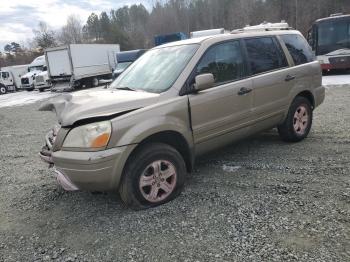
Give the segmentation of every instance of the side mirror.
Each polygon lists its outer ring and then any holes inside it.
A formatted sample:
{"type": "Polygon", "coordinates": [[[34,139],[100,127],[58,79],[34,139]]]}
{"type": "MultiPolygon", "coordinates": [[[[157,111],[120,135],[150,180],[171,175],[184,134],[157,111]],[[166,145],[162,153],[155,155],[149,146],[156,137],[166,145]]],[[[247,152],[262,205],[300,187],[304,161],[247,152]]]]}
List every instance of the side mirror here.
{"type": "Polygon", "coordinates": [[[195,79],[194,89],[197,91],[202,91],[210,88],[214,86],[214,78],[213,74],[209,73],[204,74],[198,75],[195,78],[195,79]]]}

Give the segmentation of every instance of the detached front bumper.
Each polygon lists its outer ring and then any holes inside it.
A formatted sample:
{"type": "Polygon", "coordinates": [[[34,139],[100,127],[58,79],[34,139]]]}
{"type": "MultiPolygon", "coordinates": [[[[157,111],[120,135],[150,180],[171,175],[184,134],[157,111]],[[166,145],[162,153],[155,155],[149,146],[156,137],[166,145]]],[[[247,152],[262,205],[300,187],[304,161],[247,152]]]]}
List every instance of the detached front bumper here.
{"type": "Polygon", "coordinates": [[[51,156],[51,160],[58,172],[80,190],[97,191],[106,191],[116,189],[118,186],[119,182],[125,162],[124,155],[128,148],[127,146],[123,147],[119,147],[95,152],[84,152],[62,151],[53,152],[51,156]]]}
{"type": "Polygon", "coordinates": [[[124,166],[128,157],[136,145],[131,145],[113,148],[100,151],[86,152],[65,151],[61,150],[52,152],[56,138],[57,131],[51,130],[46,136],[46,144],[39,153],[40,158],[45,162],[54,167],[58,183],[66,190],[71,191],[77,190],[98,191],[106,191],[113,190],[118,188],[120,179],[123,171],[124,166]]]}

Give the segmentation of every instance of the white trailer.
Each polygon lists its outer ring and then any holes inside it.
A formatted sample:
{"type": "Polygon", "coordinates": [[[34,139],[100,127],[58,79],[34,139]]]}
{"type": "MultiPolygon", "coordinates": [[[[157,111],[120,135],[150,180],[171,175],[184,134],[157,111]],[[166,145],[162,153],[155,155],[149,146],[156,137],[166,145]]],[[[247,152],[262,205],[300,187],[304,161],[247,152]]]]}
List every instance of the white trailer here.
{"type": "Polygon", "coordinates": [[[28,65],[17,65],[15,66],[10,66],[1,68],[0,75],[0,87],[1,85],[0,94],[5,93],[8,91],[15,91],[21,88],[21,76],[25,75],[28,71],[28,65]]]}
{"type": "Polygon", "coordinates": [[[55,91],[59,89],[66,90],[71,90],[78,87],[86,87],[97,86],[99,79],[107,77],[111,78],[112,73],[116,66],[116,53],[120,52],[120,46],[117,44],[73,44],[65,46],[53,48],[45,50],[46,63],[48,68],[48,74],[53,86],[51,90],[55,91]]]}

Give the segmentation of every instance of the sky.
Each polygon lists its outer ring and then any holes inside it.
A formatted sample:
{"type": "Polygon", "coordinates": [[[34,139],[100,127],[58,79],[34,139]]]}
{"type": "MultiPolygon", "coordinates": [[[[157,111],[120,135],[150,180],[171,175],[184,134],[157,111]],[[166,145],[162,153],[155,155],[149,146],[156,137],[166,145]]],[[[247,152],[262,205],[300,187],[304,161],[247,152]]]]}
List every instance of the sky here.
{"type": "Polygon", "coordinates": [[[16,42],[22,45],[27,45],[29,39],[33,38],[33,29],[35,29],[40,21],[43,21],[47,23],[51,29],[56,30],[62,27],[65,23],[69,15],[73,14],[79,16],[82,22],[85,23],[88,17],[92,12],[99,13],[102,11],[110,12],[110,9],[116,9],[125,5],[129,5],[141,3],[150,9],[150,0],[0,0],[0,51],[2,52],[5,45],[11,42],[16,42]]]}

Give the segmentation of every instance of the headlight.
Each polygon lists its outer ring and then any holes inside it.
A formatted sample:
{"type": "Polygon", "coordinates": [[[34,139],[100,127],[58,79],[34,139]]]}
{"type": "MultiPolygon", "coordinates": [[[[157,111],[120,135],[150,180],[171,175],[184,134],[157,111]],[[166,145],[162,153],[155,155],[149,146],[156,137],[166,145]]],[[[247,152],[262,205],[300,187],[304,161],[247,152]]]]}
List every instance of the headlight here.
{"type": "Polygon", "coordinates": [[[111,135],[111,121],[102,121],[104,122],[99,122],[85,125],[74,128],[69,132],[63,144],[63,147],[68,148],[101,148],[107,146],[111,135]]]}

